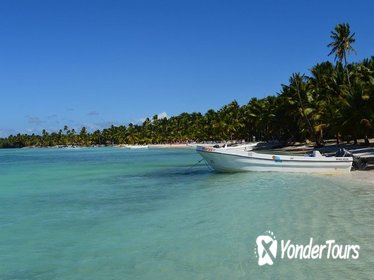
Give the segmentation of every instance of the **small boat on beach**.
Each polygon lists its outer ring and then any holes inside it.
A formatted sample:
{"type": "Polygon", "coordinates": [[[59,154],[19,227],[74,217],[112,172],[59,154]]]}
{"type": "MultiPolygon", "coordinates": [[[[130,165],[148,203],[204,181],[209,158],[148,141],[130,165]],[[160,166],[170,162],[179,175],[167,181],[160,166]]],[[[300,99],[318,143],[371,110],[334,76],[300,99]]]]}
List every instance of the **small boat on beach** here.
{"type": "Polygon", "coordinates": [[[125,146],[124,147],[124,148],[133,149],[147,149],[150,147],[147,145],[127,145],[125,146]]]}
{"type": "Polygon", "coordinates": [[[321,173],[326,174],[346,173],[350,172],[352,165],[353,157],[340,157],[334,156],[328,157],[323,155],[318,151],[313,151],[313,153],[304,156],[296,155],[287,155],[260,153],[252,150],[255,147],[245,148],[228,149],[226,148],[218,148],[202,146],[197,146],[196,150],[215,171],[222,172],[264,171],[287,172],[321,173]]]}
{"type": "Polygon", "coordinates": [[[254,143],[241,144],[237,144],[229,145],[225,144],[221,147],[218,145],[214,145],[213,148],[221,148],[223,152],[223,150],[227,151],[242,150],[248,151],[251,150],[257,146],[260,142],[252,142],[254,143]]]}

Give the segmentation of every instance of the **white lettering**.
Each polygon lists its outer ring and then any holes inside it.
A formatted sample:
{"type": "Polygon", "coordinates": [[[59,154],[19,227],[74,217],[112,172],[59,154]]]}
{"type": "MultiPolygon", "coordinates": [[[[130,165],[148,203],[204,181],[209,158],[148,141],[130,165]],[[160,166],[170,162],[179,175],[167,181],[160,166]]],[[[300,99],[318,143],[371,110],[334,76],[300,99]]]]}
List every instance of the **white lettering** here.
{"type": "Polygon", "coordinates": [[[295,254],[295,245],[292,244],[288,246],[287,255],[288,258],[290,259],[294,258],[295,254]]]}
{"type": "Polygon", "coordinates": [[[332,258],[334,259],[338,259],[342,250],[342,246],[336,245],[335,244],[332,248],[332,258]]]}
{"type": "Polygon", "coordinates": [[[327,240],[326,243],[328,245],[327,258],[328,260],[330,257],[332,245],[333,244],[335,243],[335,240],[327,240]]]}
{"type": "Polygon", "coordinates": [[[286,258],[291,259],[314,259],[312,260],[325,258],[328,259],[339,259],[343,260],[352,258],[353,259],[358,259],[359,255],[360,245],[346,245],[336,244],[336,240],[329,240],[325,241],[325,244],[313,244],[314,239],[310,236],[309,243],[305,245],[301,244],[292,244],[291,240],[280,240],[281,254],[280,256],[282,260],[286,258]]]}
{"type": "Polygon", "coordinates": [[[281,258],[283,259],[288,246],[289,246],[289,245],[291,241],[289,239],[285,245],[284,240],[281,240],[281,258]]]}
{"type": "Polygon", "coordinates": [[[306,259],[310,259],[311,257],[311,253],[313,241],[313,238],[310,238],[310,240],[309,244],[305,246],[303,254],[303,258],[306,259]]]}
{"type": "Polygon", "coordinates": [[[303,252],[304,246],[302,245],[296,245],[295,248],[295,258],[303,259],[303,252]]]}
{"type": "Polygon", "coordinates": [[[326,249],[327,246],[325,245],[321,245],[320,248],[319,259],[323,258],[322,257],[322,256],[324,249],[326,249]]]}
{"type": "Polygon", "coordinates": [[[322,246],[314,245],[311,251],[311,258],[313,259],[317,259],[319,256],[320,246],[322,249],[322,246]]]}
{"type": "Polygon", "coordinates": [[[353,255],[352,253],[352,257],[353,259],[357,259],[359,258],[359,254],[360,246],[358,245],[352,245],[352,249],[354,253],[353,255]]]}

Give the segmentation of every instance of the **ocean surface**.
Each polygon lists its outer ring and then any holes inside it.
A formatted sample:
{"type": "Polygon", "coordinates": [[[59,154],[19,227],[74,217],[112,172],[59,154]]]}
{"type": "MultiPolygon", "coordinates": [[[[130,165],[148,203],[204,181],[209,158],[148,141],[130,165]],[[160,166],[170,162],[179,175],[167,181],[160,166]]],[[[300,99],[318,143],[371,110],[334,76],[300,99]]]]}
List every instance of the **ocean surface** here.
{"type": "Polygon", "coordinates": [[[211,171],[203,163],[193,166],[201,158],[192,150],[130,150],[115,148],[84,148],[80,149],[34,149],[0,150],[0,279],[48,280],[57,279],[65,280],[176,279],[374,279],[374,185],[367,182],[354,180],[351,176],[324,176],[301,174],[256,173],[218,174],[211,171]],[[335,240],[339,244],[359,244],[359,259],[337,259],[297,260],[281,259],[278,254],[273,265],[259,266],[256,254],[256,238],[268,230],[274,232],[280,250],[280,240],[289,240],[296,244],[308,244],[312,236],[314,244],[324,244],[326,240],[335,240]]]}

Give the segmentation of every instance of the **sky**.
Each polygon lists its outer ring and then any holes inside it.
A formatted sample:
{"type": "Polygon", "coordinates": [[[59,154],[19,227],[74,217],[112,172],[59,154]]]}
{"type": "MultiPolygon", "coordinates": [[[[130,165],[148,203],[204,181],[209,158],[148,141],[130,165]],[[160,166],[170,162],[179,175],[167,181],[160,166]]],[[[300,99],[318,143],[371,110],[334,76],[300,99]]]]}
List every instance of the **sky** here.
{"type": "Polygon", "coordinates": [[[294,72],[306,73],[316,63],[335,59],[329,54],[330,33],[338,23],[349,23],[356,38],[355,48],[358,55],[351,55],[348,61],[358,61],[374,55],[374,1],[345,1],[308,1],[172,0],[145,1],[77,0],[0,0],[0,137],[21,133],[39,133],[44,127],[49,131],[57,131],[65,125],[78,130],[84,125],[91,131],[115,125],[126,125],[131,122],[138,123],[145,118],[155,115],[172,116],[185,112],[205,112],[211,108],[216,110],[235,99],[243,106],[253,97],[260,98],[276,94],[294,72]]]}

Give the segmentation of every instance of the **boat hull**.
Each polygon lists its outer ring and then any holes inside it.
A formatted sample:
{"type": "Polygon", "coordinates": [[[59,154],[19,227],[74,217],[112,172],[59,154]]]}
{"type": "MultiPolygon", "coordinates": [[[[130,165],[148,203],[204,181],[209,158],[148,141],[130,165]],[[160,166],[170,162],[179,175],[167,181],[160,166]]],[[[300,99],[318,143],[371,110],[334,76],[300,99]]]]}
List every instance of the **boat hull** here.
{"type": "Polygon", "coordinates": [[[197,148],[197,151],[213,169],[219,172],[243,172],[250,171],[273,172],[292,172],[315,173],[329,174],[346,173],[350,172],[352,165],[352,158],[346,157],[339,158],[335,157],[319,157],[315,158],[311,157],[274,155],[266,154],[262,154],[250,151],[243,151],[239,153],[228,153],[211,150],[207,148],[201,149],[197,148]]]}

